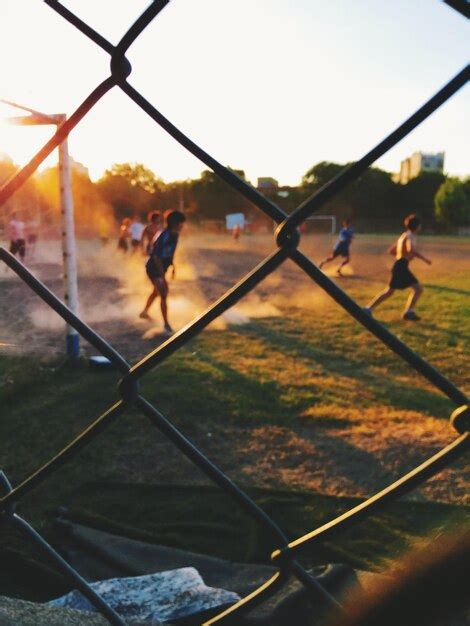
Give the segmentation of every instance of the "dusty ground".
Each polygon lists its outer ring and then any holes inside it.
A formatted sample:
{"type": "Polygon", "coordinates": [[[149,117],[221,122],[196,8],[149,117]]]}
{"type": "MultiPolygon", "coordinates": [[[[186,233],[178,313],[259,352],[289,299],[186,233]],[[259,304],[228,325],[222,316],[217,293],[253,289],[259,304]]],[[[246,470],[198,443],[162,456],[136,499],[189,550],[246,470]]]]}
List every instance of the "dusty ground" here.
{"type": "MultiPolygon", "coordinates": [[[[364,496],[385,485],[450,442],[454,434],[448,422],[437,416],[399,406],[396,410],[356,406],[352,405],[335,416],[338,407],[332,404],[304,411],[300,419],[287,424],[233,425],[215,424],[209,433],[206,424],[194,425],[193,439],[236,480],[263,485],[308,488],[329,494],[364,496]]],[[[114,244],[104,248],[93,242],[79,244],[81,316],[134,363],[162,340],[157,304],[154,312],[155,322],[148,323],[137,318],[149,289],[141,257],[123,258],[114,251],[114,244]]],[[[176,280],[171,283],[171,318],[176,328],[186,324],[275,248],[269,236],[244,237],[238,242],[219,236],[199,237],[189,235],[182,239],[176,266],[176,280]]],[[[0,350],[4,353],[39,355],[60,353],[63,345],[63,322],[39,301],[37,297],[9,271],[0,267],[0,350]]],[[[285,318],[293,307],[313,319],[336,316],[334,305],[289,261],[212,328],[234,328],[256,318],[285,318]]],[[[154,480],[156,472],[160,480],[193,480],[192,469],[175,455],[168,443],[160,439],[148,446],[146,452],[123,449],[108,461],[114,475],[129,480],[154,480]],[[155,462],[155,452],[165,463],[155,462]]],[[[468,240],[426,239],[426,253],[435,261],[432,267],[415,264],[414,270],[424,283],[444,294],[446,288],[468,298],[468,288],[464,279],[470,268],[468,240]],[[452,287],[446,287],[443,281],[452,274],[452,287]]],[[[390,262],[384,252],[391,238],[363,236],[354,243],[352,265],[348,277],[337,279],[340,285],[364,303],[387,281],[390,262]]],[[[417,497],[452,502],[463,502],[469,497],[464,464],[460,463],[428,482],[417,497]]],[[[35,274],[60,296],[62,289],[59,248],[56,242],[43,242],[31,267],[35,274]]],[[[279,378],[286,370],[291,376],[304,376],[315,367],[305,358],[290,368],[288,357],[284,363],[281,348],[277,365],[266,363],[279,378]]],[[[302,247],[317,262],[331,249],[332,237],[305,237],[302,247]]],[[[333,367],[324,383],[352,396],[363,383],[352,375],[342,391],[344,375],[335,376],[333,367]]],[[[432,338],[432,325],[439,326],[440,320],[428,319],[428,334],[422,342],[424,348],[432,338]]],[[[96,354],[91,346],[83,345],[84,354],[96,354]]],[[[384,307],[384,319],[391,319],[392,314],[384,307]]],[[[442,362],[451,358],[451,349],[442,362]]],[[[334,276],[335,263],[329,272],[334,276]]]]}
{"type": "MultiPolygon", "coordinates": [[[[78,254],[79,269],[80,313],[82,318],[133,361],[144,355],[158,343],[161,326],[158,303],[154,303],[154,323],[139,320],[138,315],[149,292],[149,284],[144,269],[145,259],[138,254],[124,257],[115,251],[114,242],[103,248],[97,242],[80,241],[78,254]]],[[[236,242],[227,237],[215,235],[202,238],[196,235],[189,235],[183,239],[178,252],[175,282],[171,282],[170,318],[176,330],[189,322],[274,250],[275,246],[270,236],[247,236],[236,242]]],[[[62,348],[63,322],[4,265],[0,270],[1,309],[0,330],[0,349],[16,353],[61,354],[62,348]]],[[[236,307],[228,312],[221,324],[213,323],[218,329],[229,323],[243,323],[250,319],[285,314],[287,306],[303,307],[321,314],[325,306],[330,307],[330,301],[292,261],[288,261],[236,307]]],[[[344,269],[348,277],[338,278],[334,272],[339,263],[333,262],[324,269],[347,291],[363,292],[365,302],[387,283],[390,258],[384,252],[392,238],[385,236],[363,236],[354,243],[351,266],[344,269]]],[[[416,261],[413,270],[425,284],[450,275],[464,278],[470,269],[470,242],[466,239],[427,238],[426,253],[434,259],[434,265],[430,267],[416,261]]],[[[59,242],[50,241],[39,244],[35,260],[27,264],[36,276],[61,298],[64,292],[61,267],[59,242]]],[[[317,262],[329,253],[335,238],[326,234],[321,237],[305,236],[300,248],[317,262]]],[[[84,354],[94,353],[94,349],[83,343],[84,354]]],[[[469,295],[463,288],[462,295],[469,295]]]]}

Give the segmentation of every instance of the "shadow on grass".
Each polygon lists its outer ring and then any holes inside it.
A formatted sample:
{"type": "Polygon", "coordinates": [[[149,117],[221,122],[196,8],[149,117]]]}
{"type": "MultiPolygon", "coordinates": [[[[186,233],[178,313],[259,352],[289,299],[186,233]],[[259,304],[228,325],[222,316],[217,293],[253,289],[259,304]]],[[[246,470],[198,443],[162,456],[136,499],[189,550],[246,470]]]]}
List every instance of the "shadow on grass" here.
{"type": "Polygon", "coordinates": [[[408,331],[408,335],[418,340],[422,343],[431,340],[431,336],[430,333],[439,333],[445,337],[441,342],[444,348],[447,347],[455,347],[459,345],[459,343],[468,341],[468,332],[467,332],[453,328],[446,328],[426,321],[426,327],[424,328],[416,326],[411,327],[408,331]]]}
{"type": "MultiPolygon", "coordinates": [[[[164,545],[227,559],[237,562],[268,562],[272,546],[263,529],[231,502],[219,488],[210,486],[188,486],[176,484],[156,484],[152,485],[103,482],[89,482],[76,489],[70,489],[67,499],[61,503],[69,506],[67,520],[110,533],[156,545],[164,545]]],[[[385,510],[342,532],[337,539],[311,546],[307,544],[301,555],[302,561],[307,567],[334,562],[342,562],[361,569],[379,570],[390,560],[398,557],[418,541],[436,541],[444,529],[456,528],[468,523],[470,508],[449,505],[397,501],[389,504],[385,510]]],[[[304,491],[288,491],[247,488],[248,493],[283,529],[291,540],[325,523],[361,502],[359,498],[335,497],[304,491]]],[[[38,601],[45,601],[69,591],[69,585],[42,555],[35,552],[30,543],[6,546],[3,540],[0,544],[0,594],[38,601]]],[[[49,522],[45,536],[54,543],[59,539],[55,528],[49,522]]],[[[75,558],[96,558],[96,553],[80,552],[75,546],[75,558]]]]}
{"type": "MultiPolygon", "coordinates": [[[[210,405],[219,406],[224,402],[225,414],[230,417],[234,425],[253,425],[257,426],[274,425],[288,426],[294,422],[305,408],[311,407],[314,402],[311,398],[299,398],[297,405],[285,401],[281,398],[283,387],[274,382],[261,382],[255,378],[239,373],[226,363],[218,360],[210,355],[206,354],[200,359],[222,374],[220,385],[215,386],[206,378],[204,386],[205,399],[210,405]]],[[[378,484],[387,484],[395,478],[394,474],[385,469],[381,462],[372,454],[329,432],[339,427],[338,418],[333,415],[328,428],[324,428],[326,420],[325,416],[321,422],[312,421],[304,440],[307,449],[313,450],[313,457],[304,449],[290,449],[290,456],[288,462],[284,460],[283,467],[294,467],[305,466],[307,472],[310,465],[312,471],[320,466],[327,469],[331,481],[338,480],[343,484],[354,485],[354,490],[359,487],[372,492],[378,484]]],[[[271,446],[267,443],[269,449],[266,453],[271,455],[276,453],[276,444],[274,439],[271,446]]],[[[183,414],[193,416],[192,407],[188,406],[186,412],[182,409],[183,414]]],[[[213,420],[220,425],[220,414],[213,420]]]]}
{"type": "MultiPolygon", "coordinates": [[[[88,483],[71,495],[72,510],[70,516],[74,521],[113,533],[157,544],[163,544],[242,562],[265,562],[273,547],[264,530],[238,507],[217,487],[207,486],[113,484],[109,483],[88,483]],[[130,502],[130,506],[121,507],[122,501],[130,502]]],[[[309,566],[330,562],[343,562],[365,569],[375,569],[388,559],[394,558],[420,537],[445,524],[462,524],[469,519],[469,508],[431,503],[398,502],[388,504],[386,509],[341,534],[336,540],[305,548],[303,558],[309,566]]],[[[249,494],[285,531],[289,538],[297,538],[362,502],[359,498],[335,497],[304,491],[290,491],[244,488],[249,494]]]]}
{"type": "Polygon", "coordinates": [[[470,291],[468,290],[460,289],[441,285],[431,284],[426,283],[425,286],[426,289],[430,289],[439,293],[443,293],[447,294],[448,293],[452,294],[470,296],[470,291]]]}
{"type": "MultiPolygon", "coordinates": [[[[449,400],[437,393],[413,386],[408,386],[404,383],[396,383],[392,379],[378,376],[369,372],[367,366],[362,363],[348,360],[338,354],[312,346],[294,335],[271,329],[265,325],[260,324],[256,325],[248,325],[240,329],[240,333],[253,337],[261,338],[269,344],[294,358],[298,357],[307,358],[321,365],[325,372],[352,379],[357,385],[366,387],[374,393],[374,400],[395,408],[418,411],[447,418],[450,406],[449,400]]],[[[404,368],[412,371],[407,364],[403,363],[404,368]]]]}

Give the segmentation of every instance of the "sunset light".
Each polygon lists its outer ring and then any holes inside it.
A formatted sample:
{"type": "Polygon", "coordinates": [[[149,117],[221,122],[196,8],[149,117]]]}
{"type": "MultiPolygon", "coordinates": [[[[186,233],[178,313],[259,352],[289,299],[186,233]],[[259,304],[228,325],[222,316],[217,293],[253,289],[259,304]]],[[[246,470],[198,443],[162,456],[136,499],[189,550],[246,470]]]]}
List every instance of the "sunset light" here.
{"type": "Polygon", "coordinates": [[[0,0],[0,583],[0,622],[45,624],[130,623],[258,626],[386,626],[463,624],[468,607],[470,493],[468,489],[470,332],[470,216],[468,32],[469,0],[0,0]]]}
{"type": "MultiPolygon", "coordinates": [[[[416,107],[444,82],[447,76],[460,70],[468,49],[463,18],[440,2],[412,2],[400,1],[378,5],[374,0],[346,3],[342,0],[292,3],[275,0],[224,2],[217,0],[173,0],[128,51],[133,70],[131,82],[160,110],[223,163],[245,170],[249,179],[269,175],[286,184],[297,184],[311,164],[323,160],[352,161],[382,137],[385,130],[397,124],[409,109],[416,107]]],[[[108,71],[108,56],[38,0],[3,0],[0,9],[0,51],[3,58],[0,95],[45,110],[72,112],[108,71]]],[[[165,181],[197,176],[204,166],[178,146],[119,90],[114,88],[82,121],[70,141],[71,156],[87,166],[94,180],[115,162],[143,162],[165,181]]],[[[464,174],[467,139],[461,131],[469,95],[463,91],[378,163],[380,167],[396,172],[402,158],[417,149],[446,150],[446,167],[451,174],[464,174]]],[[[148,3],[144,0],[130,2],[70,0],[66,5],[114,43],[148,3]]],[[[17,164],[22,165],[48,136],[48,129],[25,130],[2,127],[0,151],[10,155],[17,164]]],[[[1,106],[0,116],[10,114],[1,106]]]]}

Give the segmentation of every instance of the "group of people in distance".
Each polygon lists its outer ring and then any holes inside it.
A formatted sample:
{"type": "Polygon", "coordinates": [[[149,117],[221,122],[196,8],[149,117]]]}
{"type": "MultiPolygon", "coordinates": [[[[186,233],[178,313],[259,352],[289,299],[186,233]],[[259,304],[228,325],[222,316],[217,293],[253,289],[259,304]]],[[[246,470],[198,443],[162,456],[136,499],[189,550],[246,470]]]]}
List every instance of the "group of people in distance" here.
{"type": "Polygon", "coordinates": [[[148,222],[145,226],[136,215],[133,219],[127,218],[123,219],[120,226],[117,246],[118,250],[126,253],[129,249],[129,240],[132,254],[139,250],[148,257],[145,267],[147,276],[152,284],[153,288],[140,315],[141,319],[150,319],[149,310],[156,298],[160,297],[160,306],[164,324],[164,333],[169,335],[174,332],[168,320],[168,311],[167,300],[169,289],[166,273],[171,266],[174,274],[174,257],[180,233],[186,220],[185,216],[181,211],[173,210],[165,213],[163,225],[160,212],[156,211],[149,213],[148,222]]]}
{"type": "MultiPolygon", "coordinates": [[[[131,248],[132,253],[134,253],[141,249],[141,241],[143,232],[146,228],[138,216],[134,216],[132,219],[127,217],[122,220],[119,229],[117,249],[125,253],[129,251],[129,243],[131,248]]],[[[159,223],[160,221],[160,215],[157,211],[156,213],[159,223]]]]}
{"type": "MultiPolygon", "coordinates": [[[[181,211],[172,210],[165,213],[163,223],[159,211],[150,212],[148,222],[145,226],[138,217],[123,219],[120,226],[117,249],[126,253],[129,249],[129,241],[132,255],[139,250],[148,257],[145,267],[147,275],[153,288],[140,315],[141,319],[150,319],[149,309],[159,296],[165,334],[172,334],[173,330],[168,320],[168,310],[167,301],[169,289],[166,273],[170,266],[174,268],[173,261],[180,233],[186,220],[185,216],[181,211]]],[[[421,228],[421,221],[416,215],[410,214],[404,220],[405,230],[387,252],[395,256],[395,261],[391,270],[391,278],[387,287],[374,297],[364,310],[370,317],[376,307],[392,296],[396,290],[411,289],[403,316],[405,320],[416,321],[420,319],[414,309],[423,291],[423,287],[409,269],[409,264],[416,257],[430,265],[431,261],[418,251],[417,244],[417,234],[421,228]]],[[[38,236],[32,232],[28,233],[25,224],[14,211],[8,224],[8,233],[10,240],[10,252],[24,261],[26,253],[26,236],[29,244],[34,248],[38,236]]],[[[319,263],[320,268],[338,257],[342,257],[341,263],[337,270],[337,275],[342,275],[342,268],[350,262],[350,247],[354,237],[354,233],[349,220],[343,220],[338,239],[330,255],[319,263]]]]}
{"type": "MultiPolygon", "coordinates": [[[[403,315],[403,320],[414,321],[419,321],[420,317],[415,313],[414,309],[423,291],[423,287],[409,269],[409,264],[414,258],[418,258],[430,265],[431,261],[418,251],[417,244],[417,234],[421,229],[421,219],[414,214],[410,214],[404,220],[405,230],[393,245],[388,249],[389,253],[395,256],[395,261],[391,269],[391,277],[388,286],[373,298],[369,304],[362,310],[371,316],[374,309],[394,294],[395,290],[411,289],[403,315]]],[[[336,273],[342,277],[341,269],[350,262],[350,246],[354,237],[354,233],[349,220],[343,220],[338,239],[330,256],[319,263],[319,269],[340,255],[343,259],[336,273]]]]}
{"type": "MultiPolygon", "coordinates": [[[[149,320],[149,309],[159,295],[165,333],[173,332],[168,320],[167,298],[169,289],[165,275],[169,267],[173,265],[173,260],[180,232],[186,219],[183,213],[176,211],[170,211],[165,216],[166,226],[165,230],[160,230],[157,222],[159,214],[152,214],[148,225],[140,232],[149,257],[146,266],[146,272],[153,286],[153,290],[149,296],[140,317],[149,320]]],[[[414,258],[418,258],[431,265],[430,260],[417,250],[417,234],[421,228],[421,220],[414,214],[410,214],[404,220],[405,230],[387,252],[395,256],[395,261],[391,270],[391,278],[388,286],[376,296],[363,310],[370,316],[375,308],[390,297],[397,290],[412,289],[403,314],[403,319],[416,322],[420,319],[414,309],[423,291],[423,287],[409,269],[409,264],[414,258]]],[[[349,220],[344,220],[336,243],[331,254],[320,263],[320,268],[340,255],[343,259],[337,270],[338,275],[342,275],[341,269],[350,262],[350,247],[355,234],[349,220]]]]}

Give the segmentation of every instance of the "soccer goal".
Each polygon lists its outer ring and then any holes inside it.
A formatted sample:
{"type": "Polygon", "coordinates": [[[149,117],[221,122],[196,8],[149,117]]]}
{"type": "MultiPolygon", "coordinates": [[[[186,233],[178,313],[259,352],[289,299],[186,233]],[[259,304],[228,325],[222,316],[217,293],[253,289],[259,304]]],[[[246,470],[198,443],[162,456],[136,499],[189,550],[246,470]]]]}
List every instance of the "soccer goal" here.
{"type": "Polygon", "coordinates": [[[307,218],[308,226],[309,231],[313,230],[317,230],[316,226],[312,223],[315,221],[319,221],[324,227],[321,228],[321,232],[329,232],[334,235],[337,231],[336,224],[337,220],[336,216],[330,215],[314,215],[307,218]]]}

